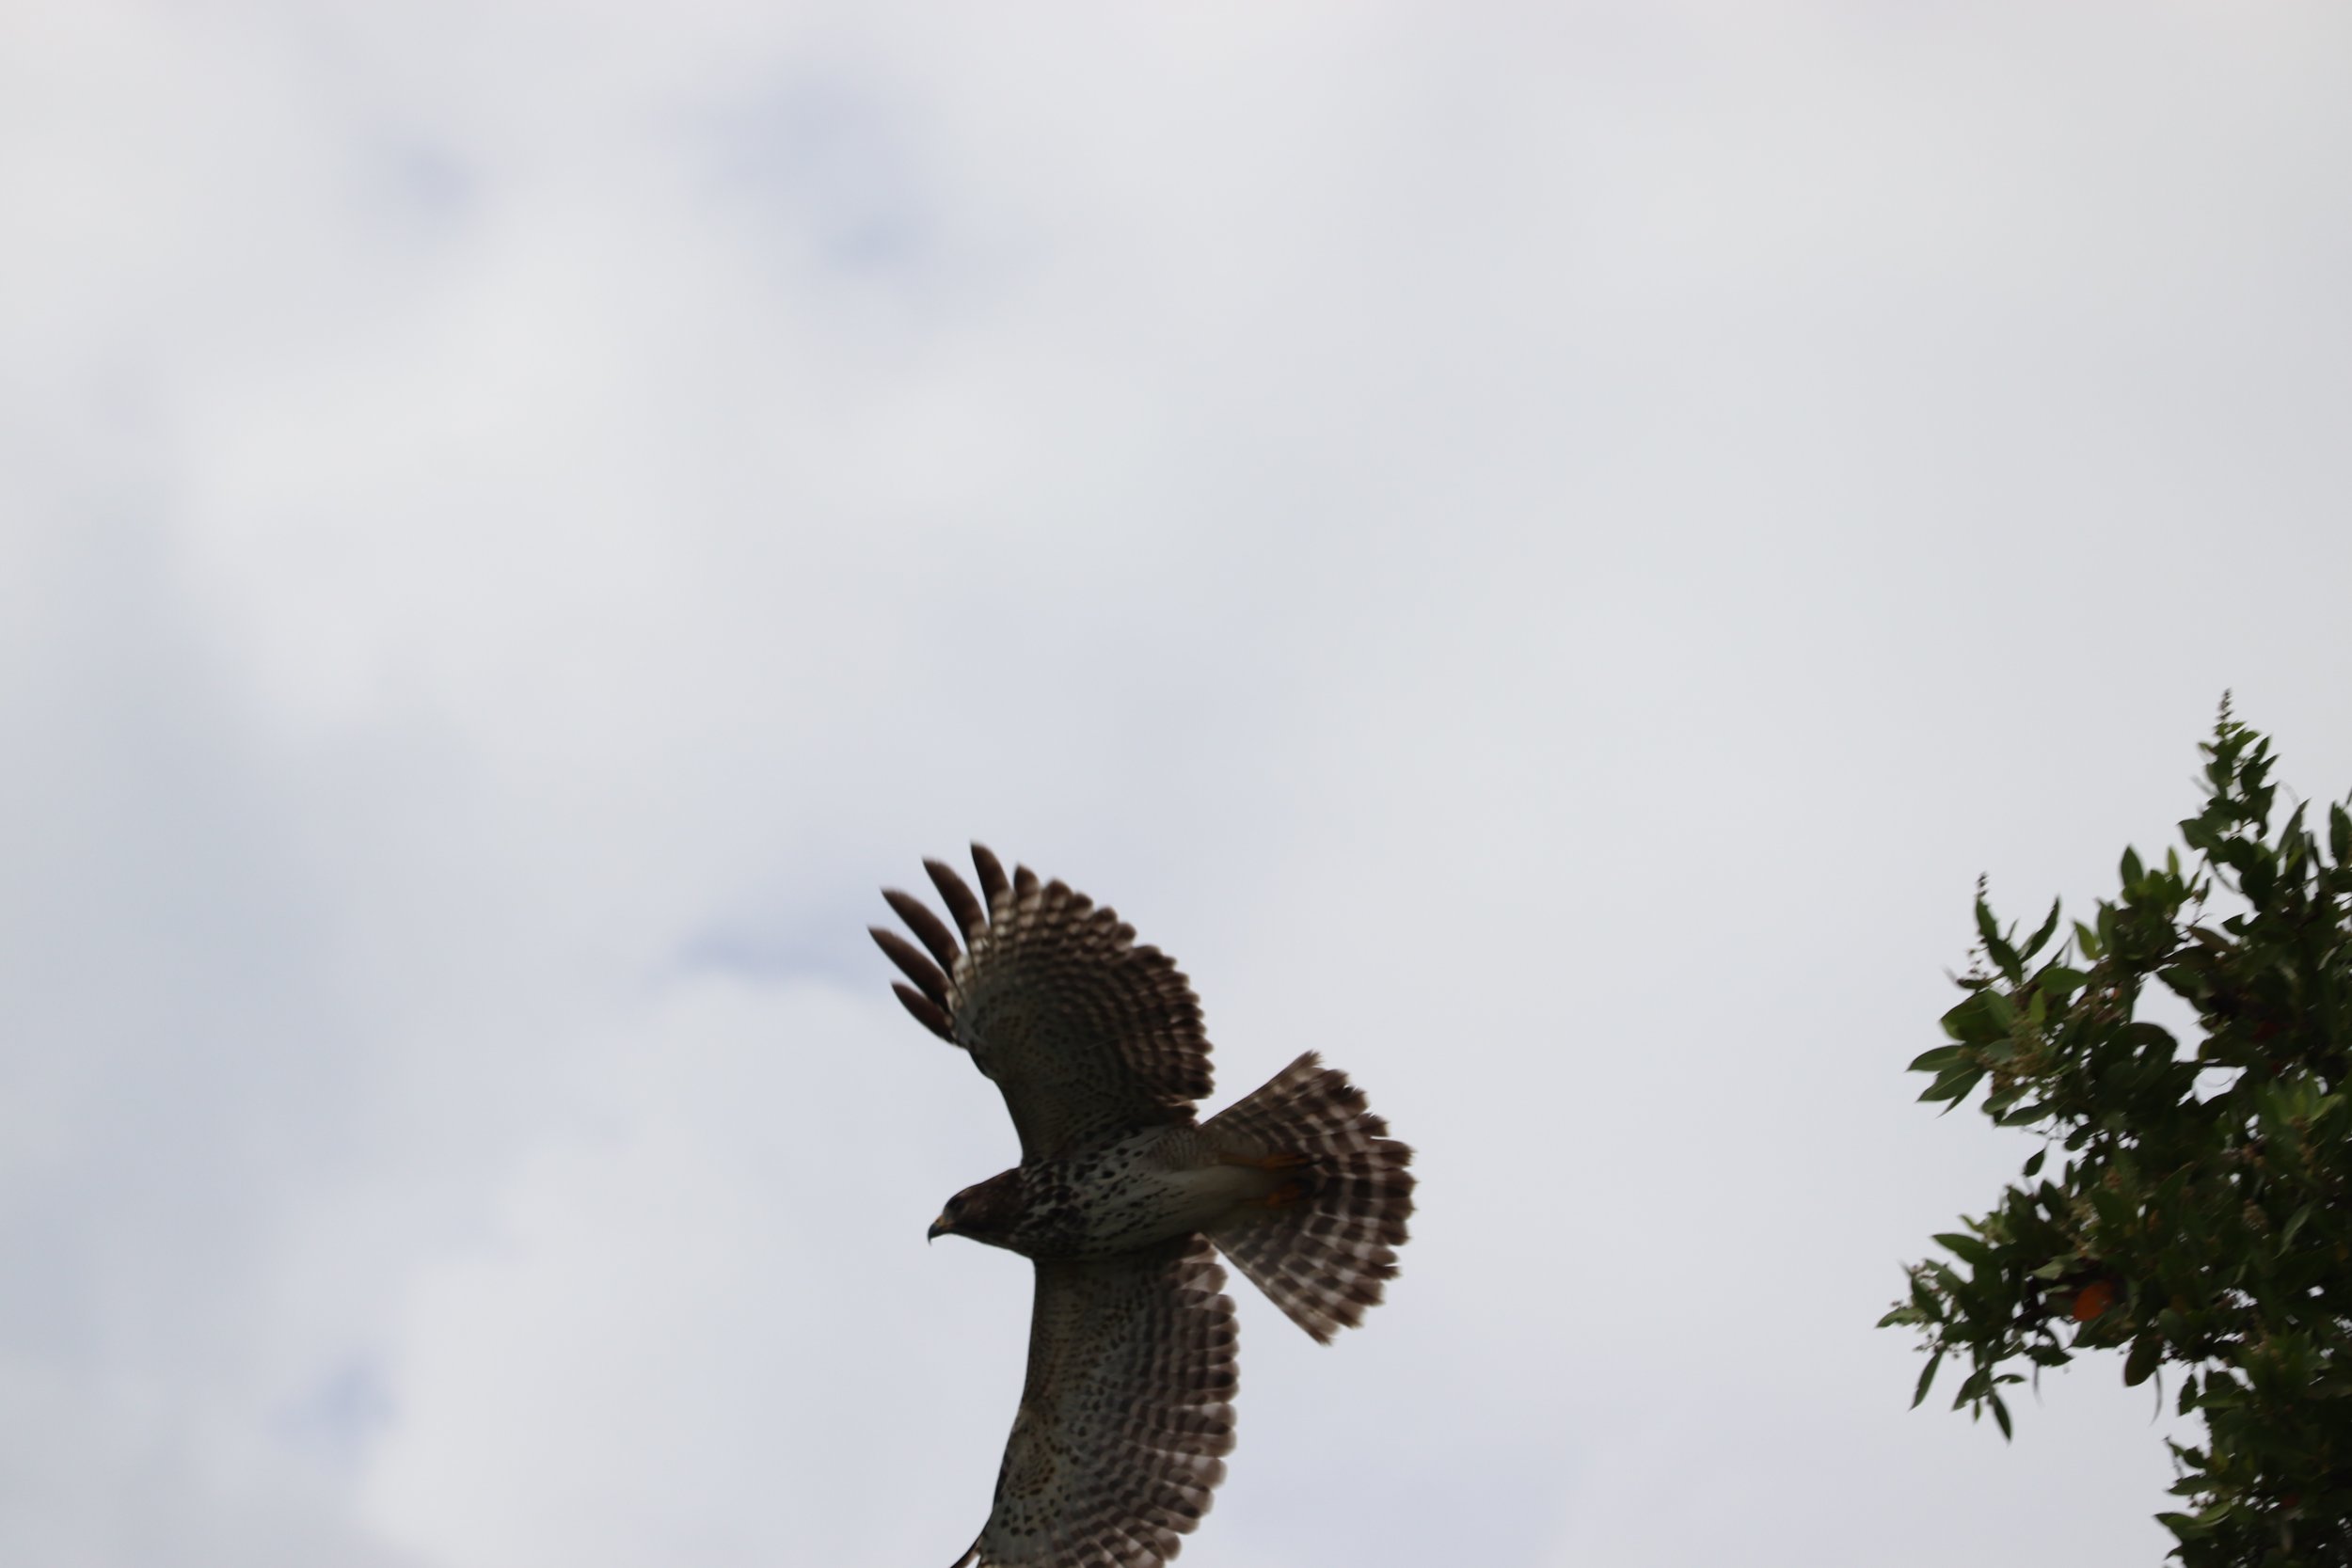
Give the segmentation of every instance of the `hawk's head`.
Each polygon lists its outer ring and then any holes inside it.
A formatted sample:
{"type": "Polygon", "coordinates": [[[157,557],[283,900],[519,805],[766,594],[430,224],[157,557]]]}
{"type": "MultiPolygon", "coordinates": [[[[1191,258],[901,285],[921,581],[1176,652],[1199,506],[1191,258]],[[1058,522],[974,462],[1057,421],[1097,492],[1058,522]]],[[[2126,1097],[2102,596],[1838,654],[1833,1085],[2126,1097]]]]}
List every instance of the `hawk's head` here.
{"type": "Polygon", "coordinates": [[[951,1233],[993,1245],[1007,1245],[1024,1209],[1025,1194],[1021,1171],[1015,1167],[966,1189],[950,1198],[941,1215],[930,1225],[927,1240],[951,1233]]]}

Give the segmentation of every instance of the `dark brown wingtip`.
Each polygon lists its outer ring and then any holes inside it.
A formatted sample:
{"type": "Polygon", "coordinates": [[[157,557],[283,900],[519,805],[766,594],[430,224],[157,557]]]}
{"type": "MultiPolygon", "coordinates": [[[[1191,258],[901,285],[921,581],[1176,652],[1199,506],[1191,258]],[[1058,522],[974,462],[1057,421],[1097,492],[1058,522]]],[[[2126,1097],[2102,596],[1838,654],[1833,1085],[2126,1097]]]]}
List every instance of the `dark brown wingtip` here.
{"type": "Polygon", "coordinates": [[[987,925],[987,915],[979,900],[950,866],[936,859],[927,859],[923,864],[968,943],[977,942],[987,925]]]}
{"type": "Polygon", "coordinates": [[[972,859],[979,879],[982,897],[992,909],[999,895],[1007,891],[1009,884],[1001,863],[995,855],[983,845],[974,842],[971,846],[972,859]]]}
{"type": "Polygon", "coordinates": [[[880,927],[872,927],[869,933],[883,952],[930,1001],[943,1009],[951,1006],[946,974],[911,943],[895,932],[880,927]]]}
{"type": "Polygon", "coordinates": [[[903,982],[894,981],[892,989],[908,1011],[928,1029],[951,1043],[955,1043],[952,1023],[948,1014],[914,988],[903,982]]]}
{"type": "Polygon", "coordinates": [[[1011,885],[1016,896],[1025,899],[1040,884],[1035,874],[1025,865],[1017,865],[1013,873],[1011,885]]]}
{"type": "Polygon", "coordinates": [[[931,911],[914,896],[895,889],[884,889],[883,897],[924,944],[944,971],[952,970],[961,955],[961,950],[949,929],[931,911]]]}

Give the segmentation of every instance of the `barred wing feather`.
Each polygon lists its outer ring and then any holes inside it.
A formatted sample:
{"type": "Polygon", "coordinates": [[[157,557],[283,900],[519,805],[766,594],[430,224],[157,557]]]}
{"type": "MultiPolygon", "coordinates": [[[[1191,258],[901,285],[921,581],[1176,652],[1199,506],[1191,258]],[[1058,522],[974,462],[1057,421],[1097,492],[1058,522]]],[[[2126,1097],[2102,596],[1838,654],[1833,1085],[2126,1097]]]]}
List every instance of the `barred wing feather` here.
{"type": "Polygon", "coordinates": [[[1234,1313],[1212,1248],[1194,1235],[1107,1261],[1038,1263],[1027,1375],[986,1527],[956,1568],[1154,1568],[1173,1558],[1209,1507],[1233,1442],[1232,1397],[1237,1386],[1234,1313]]]}
{"type": "Polygon", "coordinates": [[[977,895],[943,862],[924,863],[956,927],[910,895],[893,890],[883,895],[922,945],[877,927],[873,938],[911,981],[894,987],[910,1012],[933,1032],[966,1049],[980,1070],[998,1085],[1020,1138],[1024,1163],[1044,1159],[1149,1126],[1190,1124],[1192,1102],[1212,1089],[1209,1052],[1197,998],[1174,960],[1152,946],[1135,944],[1133,927],[1059,881],[1041,882],[1024,867],[1008,879],[993,855],[977,844],[972,850],[981,887],[977,895]]]}

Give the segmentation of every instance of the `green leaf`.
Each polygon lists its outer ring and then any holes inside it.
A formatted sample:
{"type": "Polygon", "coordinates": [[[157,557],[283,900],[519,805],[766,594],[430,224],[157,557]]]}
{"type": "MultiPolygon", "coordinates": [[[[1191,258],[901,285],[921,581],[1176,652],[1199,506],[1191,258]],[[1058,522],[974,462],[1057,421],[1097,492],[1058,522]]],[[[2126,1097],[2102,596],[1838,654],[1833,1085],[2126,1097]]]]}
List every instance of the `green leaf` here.
{"type": "MultiPolygon", "coordinates": [[[[2019,1086],[2005,1097],[2005,1107],[1993,1117],[1996,1124],[2002,1126],[2030,1126],[2044,1120],[2050,1111],[2046,1101],[2036,1100],[2024,1100],[2021,1103],[2006,1104],[2007,1101],[2017,1100],[2025,1094],[2025,1087],[2019,1086]]],[[[1985,1110],[1991,1115],[1994,1110],[1989,1096],[1985,1110]]]]}
{"type": "Polygon", "coordinates": [[[2127,1357],[2122,1380],[2127,1386],[2135,1386],[2146,1381],[2158,1364],[2162,1348],[2162,1339],[2154,1334],[2143,1334],[2134,1343],[2127,1357]]]}
{"type": "Polygon", "coordinates": [[[2312,1216],[2314,1205],[2307,1202],[2292,1216],[2280,1233],[2278,1249],[2282,1256],[2291,1245],[2298,1232],[2312,1216]]]}
{"type": "Polygon", "coordinates": [[[2060,906],[2058,900],[2055,899],[2049,912],[2043,923],[2021,950],[2023,958],[2030,959],[2044,946],[2056,930],[2059,919],[2060,906]]]}
{"type": "Polygon", "coordinates": [[[2331,805],[2329,809],[2328,825],[2330,847],[2333,860],[2340,868],[2352,863],[2352,818],[2342,805],[2331,805]]]}
{"type": "Polygon", "coordinates": [[[2013,1440],[2013,1431],[2011,1419],[2004,1400],[1995,1392],[1987,1394],[1989,1405],[2005,1440],[2013,1440]]]}
{"type": "Polygon", "coordinates": [[[2082,988],[2089,976],[2080,970],[2052,963],[2036,975],[2036,985],[2042,991],[2064,999],[2082,988]]]}
{"type": "Polygon", "coordinates": [[[1994,1255],[1991,1247],[1979,1238],[1963,1233],[1938,1233],[1931,1238],[1936,1243],[1979,1270],[1986,1269],[1992,1263],[1994,1255]]]}
{"type": "Polygon", "coordinates": [[[1949,1064],[1962,1056],[1964,1047],[1956,1044],[1932,1049],[1923,1053],[1913,1059],[1905,1070],[1911,1071],[1940,1071],[1949,1064]]]}
{"type": "Polygon", "coordinates": [[[1976,922],[1988,957],[2003,974],[2014,982],[2022,972],[2022,963],[2018,954],[2002,937],[1993,913],[1980,896],[1975,904],[1976,922]]]}
{"type": "Polygon", "coordinates": [[[1918,1097],[1921,1101],[1950,1101],[1956,1102],[1966,1098],[1985,1074],[1983,1069],[1963,1063],[1949,1069],[1918,1097]]]}
{"type": "Polygon", "coordinates": [[[2040,1148],[2026,1159],[2022,1169],[2022,1175],[2029,1179],[2037,1176],[2042,1167],[2047,1150],[2040,1148]]]}
{"type": "Polygon", "coordinates": [[[1938,1370],[1945,1353],[1940,1348],[1929,1359],[1916,1383],[1911,1402],[1911,1408],[1917,1408],[1924,1400],[1938,1370]]]}
{"type": "Polygon", "coordinates": [[[1966,1042],[1993,1037],[1994,1032],[1983,1026],[1980,1001],[1981,992],[1973,990],[1968,996],[1949,1008],[1941,1016],[1940,1022],[1945,1033],[1957,1041],[1966,1042]]]}

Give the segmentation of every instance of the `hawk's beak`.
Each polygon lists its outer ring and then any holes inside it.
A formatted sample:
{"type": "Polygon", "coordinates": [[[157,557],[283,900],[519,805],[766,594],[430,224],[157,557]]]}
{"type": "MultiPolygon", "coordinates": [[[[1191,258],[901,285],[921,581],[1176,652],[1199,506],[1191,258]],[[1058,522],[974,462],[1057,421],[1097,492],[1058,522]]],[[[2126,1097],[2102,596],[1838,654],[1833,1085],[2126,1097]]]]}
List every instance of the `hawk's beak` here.
{"type": "Polygon", "coordinates": [[[927,1232],[927,1243],[934,1241],[941,1235],[952,1233],[953,1227],[944,1214],[933,1221],[927,1232]]]}

